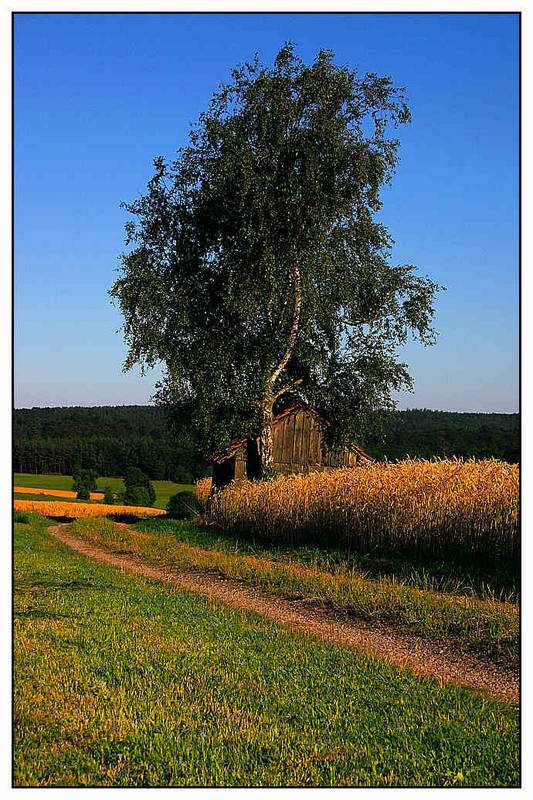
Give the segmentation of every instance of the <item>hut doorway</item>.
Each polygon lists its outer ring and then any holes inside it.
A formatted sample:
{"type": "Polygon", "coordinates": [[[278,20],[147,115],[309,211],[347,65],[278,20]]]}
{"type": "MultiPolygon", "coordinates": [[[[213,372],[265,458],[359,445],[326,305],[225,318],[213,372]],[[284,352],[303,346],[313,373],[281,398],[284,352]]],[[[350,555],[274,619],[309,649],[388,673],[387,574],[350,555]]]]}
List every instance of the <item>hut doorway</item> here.
{"type": "Polygon", "coordinates": [[[213,465],[212,481],[214,486],[220,489],[227,485],[229,483],[235,479],[235,457],[231,457],[219,463],[215,462],[213,465]]]}
{"type": "Polygon", "coordinates": [[[259,480],[262,476],[262,468],[258,445],[258,439],[252,438],[248,438],[246,442],[246,475],[249,480],[259,480]]]}

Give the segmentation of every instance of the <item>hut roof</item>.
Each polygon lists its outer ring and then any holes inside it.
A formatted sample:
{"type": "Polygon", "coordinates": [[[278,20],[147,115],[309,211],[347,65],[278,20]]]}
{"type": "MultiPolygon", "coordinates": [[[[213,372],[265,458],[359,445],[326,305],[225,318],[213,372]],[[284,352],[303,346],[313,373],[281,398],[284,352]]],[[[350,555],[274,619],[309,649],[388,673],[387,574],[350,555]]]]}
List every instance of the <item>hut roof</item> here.
{"type": "MultiPolygon", "coordinates": [[[[276,425],[284,417],[299,410],[303,410],[315,416],[319,422],[327,427],[330,425],[330,422],[323,417],[315,410],[307,404],[299,403],[286,409],[275,417],[272,421],[272,426],[276,425]]],[[[243,439],[236,439],[226,448],[218,452],[213,456],[213,460],[217,463],[221,463],[227,459],[233,457],[246,442],[250,434],[247,434],[243,439]]],[[[372,457],[364,452],[361,448],[350,442],[348,446],[364,458],[371,462],[375,460],[372,457]]]]}

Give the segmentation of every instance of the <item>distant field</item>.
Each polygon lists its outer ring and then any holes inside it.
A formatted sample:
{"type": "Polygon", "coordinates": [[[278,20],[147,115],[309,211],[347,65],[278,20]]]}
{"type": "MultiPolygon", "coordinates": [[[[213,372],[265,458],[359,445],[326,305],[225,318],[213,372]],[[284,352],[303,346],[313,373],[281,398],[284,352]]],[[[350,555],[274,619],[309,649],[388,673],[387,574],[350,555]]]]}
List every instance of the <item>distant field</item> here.
{"type": "MultiPolygon", "coordinates": [[[[77,495],[76,491],[72,491],[57,489],[52,489],[33,487],[25,487],[14,485],[14,492],[23,495],[36,496],[43,495],[43,496],[67,499],[76,499],[77,495]]],[[[100,492],[90,492],[90,500],[103,500],[104,494],[100,492]]]]}
{"type": "MultiPolygon", "coordinates": [[[[72,490],[72,476],[68,476],[52,474],[44,474],[14,473],[14,486],[62,490],[72,490]]],[[[194,491],[194,485],[179,484],[168,481],[152,481],[156,494],[155,507],[165,508],[170,497],[174,494],[184,491],[194,491]]],[[[109,485],[114,492],[120,492],[125,490],[123,479],[119,477],[100,477],[97,481],[97,489],[103,493],[105,485],[109,485]]]]}
{"type": "Polygon", "coordinates": [[[113,504],[113,505],[96,502],[73,502],[69,499],[65,502],[61,500],[57,501],[43,501],[40,495],[38,500],[14,499],[14,511],[23,513],[30,512],[35,512],[48,517],[63,517],[80,518],[100,516],[110,516],[123,515],[139,517],[165,515],[165,510],[152,507],[144,507],[113,504]]]}
{"type": "Polygon", "coordinates": [[[29,524],[15,524],[14,597],[14,786],[519,786],[519,714],[508,706],[462,688],[419,677],[349,648],[328,644],[292,632],[253,613],[234,609],[216,602],[120,572],[75,553],[46,534],[47,521],[33,514],[29,524]]]}
{"type": "MultiPolygon", "coordinates": [[[[46,503],[54,502],[69,503],[75,504],[80,502],[75,498],[66,497],[59,495],[38,493],[38,494],[14,492],[13,496],[14,500],[32,501],[46,503]]],[[[84,502],[88,504],[101,504],[102,500],[96,500],[92,499],[84,502]]],[[[48,491],[52,492],[55,490],[50,490],[48,491]]]]}

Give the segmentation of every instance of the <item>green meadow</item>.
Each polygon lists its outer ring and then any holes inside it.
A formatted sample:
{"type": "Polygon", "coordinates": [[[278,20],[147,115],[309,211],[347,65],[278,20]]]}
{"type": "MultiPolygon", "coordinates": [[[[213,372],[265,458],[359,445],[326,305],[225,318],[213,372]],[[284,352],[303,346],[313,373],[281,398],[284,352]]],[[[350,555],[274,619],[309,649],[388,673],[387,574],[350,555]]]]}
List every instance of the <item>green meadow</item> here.
{"type": "Polygon", "coordinates": [[[31,513],[28,524],[15,523],[15,603],[14,786],[517,786],[519,782],[519,717],[511,707],[463,688],[444,686],[355,651],[293,633],[251,612],[238,611],[193,594],[119,572],[69,550],[45,533],[50,521],[31,513]]]}
{"type": "MultiPolygon", "coordinates": [[[[49,474],[14,473],[14,486],[55,490],[71,490],[73,481],[72,476],[67,475],[49,474]]],[[[152,481],[156,494],[155,507],[166,508],[169,498],[176,493],[187,490],[195,490],[192,485],[174,483],[170,481],[152,481]]],[[[114,492],[121,492],[125,490],[123,479],[119,477],[98,477],[97,482],[97,491],[103,492],[106,485],[109,485],[114,492]]],[[[24,494],[18,496],[22,499],[40,499],[37,495],[24,494]]]]}

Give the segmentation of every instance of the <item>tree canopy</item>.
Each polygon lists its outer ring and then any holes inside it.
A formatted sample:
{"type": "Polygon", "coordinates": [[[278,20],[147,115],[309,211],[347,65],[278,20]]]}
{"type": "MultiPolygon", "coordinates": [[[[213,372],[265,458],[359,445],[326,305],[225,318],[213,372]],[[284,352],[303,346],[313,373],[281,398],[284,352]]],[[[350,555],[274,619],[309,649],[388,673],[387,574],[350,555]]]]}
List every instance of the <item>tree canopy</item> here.
{"type": "Polygon", "coordinates": [[[331,420],[330,436],[338,441],[359,435],[370,413],[392,407],[391,392],[412,386],[406,365],[397,361],[396,350],[411,334],[425,345],[434,342],[433,301],[438,285],[417,273],[413,265],[391,265],[392,240],[384,226],[374,219],[381,206],[380,188],[391,179],[398,160],[398,143],[393,130],[411,120],[402,89],[394,88],[391,78],[357,72],[335,65],[332,51],[321,50],[311,65],[304,64],[289,43],[277,53],[272,69],[261,65],[258,59],[232,70],[230,83],[221,85],[173,162],[157,157],[146,195],[124,206],[136,218],[127,224],[127,251],[122,257],[121,274],[111,290],[124,315],[124,336],[130,350],[124,366],[165,364],[165,374],[157,395],[160,402],[189,404],[192,424],[205,448],[214,450],[247,431],[260,432],[263,466],[271,464],[271,418],[279,406],[301,398],[331,420]]]}

